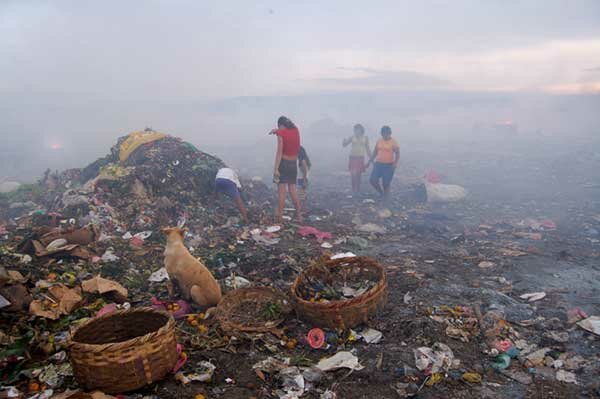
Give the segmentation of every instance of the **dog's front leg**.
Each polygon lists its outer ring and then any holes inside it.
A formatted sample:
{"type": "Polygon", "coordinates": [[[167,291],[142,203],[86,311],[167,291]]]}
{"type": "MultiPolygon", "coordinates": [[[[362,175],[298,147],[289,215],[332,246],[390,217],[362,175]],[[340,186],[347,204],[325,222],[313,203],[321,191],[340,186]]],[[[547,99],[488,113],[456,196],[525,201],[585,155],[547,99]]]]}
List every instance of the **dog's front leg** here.
{"type": "Polygon", "coordinates": [[[172,280],[168,280],[166,284],[167,285],[167,289],[169,297],[172,298],[174,297],[174,285],[172,280]]]}

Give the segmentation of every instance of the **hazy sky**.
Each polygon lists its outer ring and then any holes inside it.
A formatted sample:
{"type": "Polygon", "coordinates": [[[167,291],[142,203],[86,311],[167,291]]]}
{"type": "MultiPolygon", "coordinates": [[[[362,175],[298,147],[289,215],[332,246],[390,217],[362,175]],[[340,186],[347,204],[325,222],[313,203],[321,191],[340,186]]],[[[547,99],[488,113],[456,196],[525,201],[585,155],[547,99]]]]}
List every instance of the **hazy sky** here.
{"type": "Polygon", "coordinates": [[[600,1],[466,0],[430,1],[245,1],[86,1],[80,0],[58,1],[0,0],[0,92],[25,96],[54,95],[62,102],[75,102],[107,98],[127,100],[152,97],[167,99],[212,99],[232,96],[289,94],[328,90],[396,88],[449,88],[455,90],[525,90],[563,92],[600,92],[600,1]]]}

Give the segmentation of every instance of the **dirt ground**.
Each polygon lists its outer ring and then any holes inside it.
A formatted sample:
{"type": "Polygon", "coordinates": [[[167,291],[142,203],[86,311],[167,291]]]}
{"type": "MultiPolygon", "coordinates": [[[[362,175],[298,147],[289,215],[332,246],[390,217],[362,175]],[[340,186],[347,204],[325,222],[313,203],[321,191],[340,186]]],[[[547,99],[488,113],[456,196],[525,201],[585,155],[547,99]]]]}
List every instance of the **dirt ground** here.
{"type": "MultiPolygon", "coordinates": [[[[388,300],[384,310],[367,325],[384,333],[380,343],[344,342],[325,350],[315,350],[302,343],[302,337],[314,326],[290,316],[283,325],[286,335],[301,342],[290,350],[271,334],[225,340],[214,324],[205,337],[183,322],[179,326],[180,340],[189,356],[184,372],[192,372],[197,363],[206,359],[217,366],[211,382],[182,385],[171,377],[128,397],[191,398],[200,393],[209,398],[275,398],[281,384],[276,375],[266,375],[265,382],[258,378],[251,365],[272,355],[288,357],[297,365],[312,364],[343,349],[353,351],[365,369],[350,372],[346,369],[326,372],[318,383],[302,397],[317,398],[328,389],[341,398],[404,398],[396,389],[398,383],[412,383],[420,387],[417,398],[555,398],[600,397],[600,338],[567,322],[567,311],[578,306],[589,315],[600,315],[600,187],[599,183],[600,155],[581,147],[573,147],[552,158],[542,154],[544,149],[529,155],[497,151],[495,157],[454,152],[447,160],[437,159],[435,168],[470,191],[466,200],[455,204],[419,204],[415,199],[411,180],[426,154],[413,154],[395,180],[391,201],[385,202],[375,197],[364,178],[363,194],[351,196],[346,173],[314,173],[308,195],[307,224],[332,233],[335,238],[361,237],[367,241],[364,248],[346,241],[324,250],[314,238],[300,238],[293,222],[287,222],[276,245],[265,246],[237,243],[242,226],[221,230],[214,234],[219,237],[196,251],[221,280],[233,272],[257,284],[272,285],[287,293],[294,278],[310,261],[328,253],[347,252],[372,257],[385,266],[389,277],[388,300]],[[545,366],[529,368],[515,358],[508,370],[522,371],[533,380],[525,385],[494,370],[484,350],[488,349],[482,332],[463,342],[446,334],[446,325],[431,318],[431,311],[443,305],[478,307],[483,315],[491,309],[503,308],[505,319],[523,341],[551,349],[551,358],[564,353],[577,354],[585,359],[584,365],[574,371],[578,384],[557,381],[555,369],[545,366]],[[460,361],[458,368],[444,373],[441,381],[428,386],[424,374],[415,368],[414,348],[445,342],[460,361]],[[373,222],[386,228],[385,234],[357,232],[357,216],[361,223],[373,222]],[[526,219],[552,219],[557,228],[535,229],[522,225],[526,219]],[[530,303],[518,297],[524,293],[545,291],[544,299],[530,303]],[[482,376],[482,383],[468,383],[461,380],[463,372],[476,372],[482,376]],[[568,340],[560,343],[547,337],[548,331],[568,332],[568,340]],[[521,232],[542,234],[540,240],[517,235],[521,232]],[[481,262],[491,262],[490,267],[481,267],[481,262]]],[[[161,266],[160,248],[144,257],[143,263],[153,270],[161,266]]],[[[103,274],[128,285],[125,269],[103,270],[103,274]]],[[[147,287],[141,286],[130,302],[135,306],[147,302],[147,287]]],[[[154,285],[149,291],[158,296],[167,296],[163,286],[154,285]]],[[[236,211],[227,206],[221,222],[236,211]]]]}

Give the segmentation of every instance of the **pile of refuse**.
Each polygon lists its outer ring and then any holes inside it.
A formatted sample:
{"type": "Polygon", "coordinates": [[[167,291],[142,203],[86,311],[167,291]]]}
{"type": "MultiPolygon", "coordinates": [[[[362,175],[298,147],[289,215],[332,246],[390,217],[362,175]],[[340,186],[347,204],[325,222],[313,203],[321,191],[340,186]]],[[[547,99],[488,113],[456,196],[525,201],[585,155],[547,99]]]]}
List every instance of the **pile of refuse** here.
{"type": "MultiPolygon", "coordinates": [[[[28,210],[28,217],[38,218],[41,223],[58,217],[69,219],[81,226],[92,223],[104,227],[103,231],[112,230],[147,229],[151,227],[164,226],[191,216],[198,218],[208,216],[204,208],[208,203],[218,169],[226,165],[220,159],[199,150],[191,144],[169,135],[147,129],[120,138],[109,154],[81,169],[72,169],[59,173],[46,172],[44,177],[38,184],[20,187],[17,191],[4,196],[0,201],[0,208],[4,208],[4,214],[0,213],[0,220],[17,216],[28,210]]],[[[250,181],[244,184],[246,199],[251,202],[256,196],[266,200],[270,190],[262,183],[250,181]]]]}

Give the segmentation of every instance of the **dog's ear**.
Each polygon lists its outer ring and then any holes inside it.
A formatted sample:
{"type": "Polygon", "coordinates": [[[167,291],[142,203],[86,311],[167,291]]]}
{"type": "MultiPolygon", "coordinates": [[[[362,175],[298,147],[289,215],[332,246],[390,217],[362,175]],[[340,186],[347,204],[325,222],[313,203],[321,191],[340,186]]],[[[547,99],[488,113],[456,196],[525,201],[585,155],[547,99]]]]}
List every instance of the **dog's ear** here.
{"type": "Polygon", "coordinates": [[[166,235],[168,235],[173,229],[169,227],[165,227],[160,230],[160,231],[166,235]]]}

